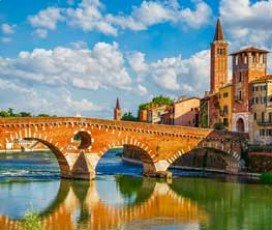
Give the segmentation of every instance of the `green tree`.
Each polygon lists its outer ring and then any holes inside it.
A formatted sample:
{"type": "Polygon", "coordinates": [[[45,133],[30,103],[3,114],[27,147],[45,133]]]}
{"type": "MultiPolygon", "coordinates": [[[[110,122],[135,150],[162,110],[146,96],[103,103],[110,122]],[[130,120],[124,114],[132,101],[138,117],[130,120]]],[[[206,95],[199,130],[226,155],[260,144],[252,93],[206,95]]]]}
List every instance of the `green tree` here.
{"type": "Polygon", "coordinates": [[[29,112],[20,112],[19,115],[21,117],[32,117],[31,113],[29,112]]]}
{"type": "Polygon", "coordinates": [[[174,103],[172,99],[169,98],[171,97],[167,97],[160,95],[161,96],[154,97],[152,100],[152,101],[145,103],[139,105],[139,111],[146,109],[153,106],[157,106],[168,105],[173,105],[173,103],[174,103]]]}
{"type": "Polygon", "coordinates": [[[4,111],[0,111],[0,117],[10,117],[10,114],[6,111],[2,110],[4,111]]]}
{"type": "Polygon", "coordinates": [[[138,118],[133,116],[131,112],[126,112],[128,113],[124,113],[121,119],[121,120],[128,121],[138,121],[138,118]]]}
{"type": "Polygon", "coordinates": [[[41,113],[43,114],[38,114],[37,117],[50,117],[50,115],[49,114],[45,114],[41,113]]]}

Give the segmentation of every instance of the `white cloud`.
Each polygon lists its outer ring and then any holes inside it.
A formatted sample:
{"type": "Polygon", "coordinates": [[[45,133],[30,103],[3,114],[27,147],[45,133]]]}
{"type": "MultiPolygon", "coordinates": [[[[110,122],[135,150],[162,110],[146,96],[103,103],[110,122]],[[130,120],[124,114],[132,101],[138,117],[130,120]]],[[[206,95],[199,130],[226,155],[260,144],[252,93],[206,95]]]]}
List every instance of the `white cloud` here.
{"type": "Polygon", "coordinates": [[[15,33],[14,28],[15,30],[15,25],[10,25],[5,23],[1,25],[1,29],[4,34],[6,35],[10,35],[15,33]]]}
{"type": "Polygon", "coordinates": [[[232,46],[236,49],[246,45],[254,45],[264,47],[271,47],[272,33],[271,27],[272,15],[272,0],[265,1],[263,0],[255,2],[254,3],[248,0],[221,0],[220,5],[220,13],[224,26],[229,33],[227,33],[231,36],[232,42],[232,46]]]}
{"type": "Polygon", "coordinates": [[[36,15],[29,16],[28,19],[29,23],[34,27],[39,28],[43,28],[47,29],[54,30],[56,29],[57,23],[63,19],[63,17],[61,14],[61,9],[59,8],[53,7],[49,7],[46,9],[42,10],[36,15]]]}
{"type": "Polygon", "coordinates": [[[112,23],[124,29],[139,30],[144,30],[153,25],[161,23],[168,22],[181,25],[187,27],[198,28],[208,24],[210,20],[212,15],[212,11],[210,7],[204,1],[198,0],[199,1],[194,1],[195,5],[195,10],[188,8],[184,8],[176,1],[156,2],[158,1],[145,1],[138,7],[134,8],[130,15],[123,16],[109,15],[106,16],[107,20],[112,23]]]}
{"type": "Polygon", "coordinates": [[[83,0],[79,5],[77,8],[69,8],[65,10],[66,20],[67,24],[74,27],[78,27],[87,32],[95,30],[99,31],[105,34],[116,36],[117,34],[117,30],[109,23],[105,20],[101,12],[101,8],[103,7],[99,0],[83,0]]]}
{"type": "Polygon", "coordinates": [[[38,37],[44,39],[42,38],[46,38],[48,34],[48,31],[45,29],[36,29],[33,34],[38,37]]]}
{"type": "MultiPolygon", "coordinates": [[[[163,2],[157,1],[143,1],[140,6],[132,8],[132,11],[127,15],[123,15],[122,12],[116,15],[104,13],[106,7],[98,0],[82,0],[79,4],[74,7],[62,8],[50,7],[41,11],[36,15],[29,16],[28,20],[33,27],[53,30],[56,29],[57,23],[60,21],[66,22],[69,26],[81,29],[86,32],[94,31],[98,31],[106,35],[117,36],[119,29],[144,30],[153,25],[163,23],[170,23],[183,26],[182,27],[200,28],[200,27],[208,24],[212,15],[212,11],[208,4],[201,0],[192,0],[196,9],[186,8],[182,7],[176,0],[171,0],[163,2]]],[[[74,3],[69,1],[68,3],[74,3]]]]}
{"type": "Polygon", "coordinates": [[[154,83],[156,83],[161,89],[169,91],[175,91],[179,93],[179,95],[182,90],[182,94],[199,95],[203,95],[204,91],[208,89],[209,85],[209,68],[210,54],[209,50],[205,50],[195,54],[187,59],[182,59],[181,56],[175,57],[166,58],[149,63],[145,61],[143,53],[136,53],[129,56],[129,62],[132,68],[139,77],[140,74],[140,78],[142,82],[146,81],[148,79],[152,78],[154,83]]]}
{"type": "Polygon", "coordinates": [[[11,77],[25,81],[37,82],[41,84],[54,85],[72,86],[76,88],[96,90],[103,88],[114,88],[125,89],[131,86],[131,79],[124,66],[124,59],[122,53],[120,52],[116,43],[110,44],[100,42],[95,45],[92,50],[88,49],[75,49],[60,47],[58,47],[52,50],[36,49],[31,52],[20,52],[19,56],[15,59],[4,59],[0,74],[4,77],[13,76],[11,77]]]}

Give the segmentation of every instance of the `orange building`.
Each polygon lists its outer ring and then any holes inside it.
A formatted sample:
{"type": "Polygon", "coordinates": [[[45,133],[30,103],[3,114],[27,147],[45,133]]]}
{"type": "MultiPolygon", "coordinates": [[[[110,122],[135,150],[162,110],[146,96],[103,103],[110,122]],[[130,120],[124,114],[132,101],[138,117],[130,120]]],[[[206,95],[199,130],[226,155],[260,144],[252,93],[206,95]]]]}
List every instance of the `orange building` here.
{"type": "Polygon", "coordinates": [[[216,124],[221,122],[220,117],[220,107],[219,98],[220,94],[219,92],[220,88],[225,86],[227,84],[228,76],[228,42],[224,39],[224,35],[222,25],[220,19],[218,19],[217,22],[214,37],[210,47],[211,51],[210,76],[210,91],[206,93],[204,97],[200,101],[200,126],[206,128],[213,128],[216,124]]]}

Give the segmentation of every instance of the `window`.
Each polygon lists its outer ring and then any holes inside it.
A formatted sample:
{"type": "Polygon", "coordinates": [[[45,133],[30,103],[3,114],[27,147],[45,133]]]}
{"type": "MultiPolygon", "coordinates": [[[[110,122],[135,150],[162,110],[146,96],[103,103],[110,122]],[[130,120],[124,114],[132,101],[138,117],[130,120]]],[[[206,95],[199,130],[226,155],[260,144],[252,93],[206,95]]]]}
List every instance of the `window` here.
{"type": "Polygon", "coordinates": [[[244,64],[247,64],[247,56],[244,56],[244,64]]]}
{"type": "Polygon", "coordinates": [[[254,120],[257,120],[257,113],[254,113],[254,120]]]}
{"type": "Polygon", "coordinates": [[[261,119],[263,123],[265,119],[265,115],[263,111],[261,117],[262,115],[261,119]]]}
{"type": "Polygon", "coordinates": [[[235,63],[235,65],[238,65],[238,56],[236,56],[234,57],[235,63]]]}
{"type": "Polygon", "coordinates": [[[261,137],[262,136],[265,136],[265,130],[264,129],[260,129],[259,133],[261,137]]]}
{"type": "Polygon", "coordinates": [[[238,101],[239,99],[241,102],[242,98],[242,91],[239,91],[238,101]]]}
{"type": "Polygon", "coordinates": [[[223,114],[226,115],[228,114],[228,106],[226,104],[223,108],[223,114]]]}
{"type": "Polygon", "coordinates": [[[238,82],[241,82],[242,80],[242,72],[239,72],[238,75],[238,82]]]}
{"type": "Polygon", "coordinates": [[[223,120],[223,124],[226,128],[228,125],[228,120],[229,119],[225,118],[223,120]]]}
{"type": "Polygon", "coordinates": [[[223,96],[224,98],[228,97],[228,93],[227,92],[223,94],[223,96]]]}
{"type": "Polygon", "coordinates": [[[256,53],[252,54],[252,62],[255,63],[256,63],[256,54],[254,54],[256,53]]]}
{"type": "Polygon", "coordinates": [[[269,122],[272,122],[272,112],[269,112],[269,122]]]}
{"type": "Polygon", "coordinates": [[[253,85],[251,89],[252,91],[253,93],[254,91],[254,87],[253,85]]]}
{"type": "Polygon", "coordinates": [[[258,104],[259,102],[259,98],[257,96],[255,99],[255,103],[258,104]]]}

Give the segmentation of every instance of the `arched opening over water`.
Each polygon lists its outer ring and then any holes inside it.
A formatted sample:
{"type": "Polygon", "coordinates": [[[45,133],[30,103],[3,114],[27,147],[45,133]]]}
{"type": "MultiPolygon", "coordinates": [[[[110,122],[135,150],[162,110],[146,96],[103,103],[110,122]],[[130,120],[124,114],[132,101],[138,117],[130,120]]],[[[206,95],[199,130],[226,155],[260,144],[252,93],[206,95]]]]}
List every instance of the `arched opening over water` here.
{"type": "Polygon", "coordinates": [[[222,173],[226,172],[230,170],[233,170],[239,167],[237,159],[236,159],[231,155],[230,154],[218,149],[212,148],[197,148],[185,154],[184,154],[178,158],[170,165],[170,169],[176,174],[177,172],[178,174],[180,170],[189,170],[217,172],[222,172],[222,173]]]}
{"type": "Polygon", "coordinates": [[[96,167],[96,175],[104,175],[109,174],[107,175],[119,174],[137,176],[141,176],[148,166],[149,167],[153,168],[154,166],[153,162],[149,154],[143,149],[137,146],[133,145],[124,145],[119,147],[108,150],[101,158],[98,163],[96,167]]]}
{"type": "Polygon", "coordinates": [[[17,167],[18,175],[22,170],[22,175],[41,178],[52,178],[58,178],[60,174],[67,175],[70,171],[68,163],[63,154],[55,145],[49,142],[42,139],[36,138],[25,138],[21,139],[16,139],[12,142],[13,146],[12,151],[8,151],[5,155],[10,160],[9,168],[17,167]]]}

